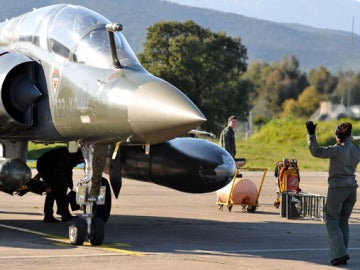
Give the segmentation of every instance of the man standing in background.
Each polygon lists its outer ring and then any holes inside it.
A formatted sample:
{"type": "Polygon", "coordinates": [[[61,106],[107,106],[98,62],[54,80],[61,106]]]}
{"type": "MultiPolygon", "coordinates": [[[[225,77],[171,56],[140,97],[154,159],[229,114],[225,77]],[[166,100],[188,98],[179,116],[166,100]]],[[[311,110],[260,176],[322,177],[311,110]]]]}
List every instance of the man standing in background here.
{"type": "Polygon", "coordinates": [[[223,129],[220,135],[220,145],[227,150],[234,159],[235,159],[236,152],[235,135],[235,129],[237,124],[237,120],[235,116],[233,115],[228,118],[228,120],[227,127],[223,129]]]}

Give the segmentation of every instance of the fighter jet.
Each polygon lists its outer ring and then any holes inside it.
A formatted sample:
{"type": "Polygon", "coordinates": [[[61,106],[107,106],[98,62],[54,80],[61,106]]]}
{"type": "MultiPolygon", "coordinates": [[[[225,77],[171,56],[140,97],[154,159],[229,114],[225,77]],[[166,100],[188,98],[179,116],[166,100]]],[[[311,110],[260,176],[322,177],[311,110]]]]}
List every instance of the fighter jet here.
{"type": "Polygon", "coordinates": [[[217,145],[206,140],[182,136],[207,120],[193,102],[177,88],[144,69],[121,32],[123,25],[111,22],[103,16],[84,7],[72,5],[54,5],[37,9],[0,23],[0,141],[2,148],[2,156],[0,160],[0,191],[14,195],[29,187],[33,180],[30,169],[26,164],[28,142],[43,143],[67,143],[69,151],[74,152],[81,148],[85,161],[85,177],[78,187],[76,198],[84,213],[72,221],[69,227],[69,237],[72,244],[81,245],[87,239],[94,245],[102,244],[104,237],[104,223],[109,218],[111,206],[111,188],[103,173],[108,174],[115,197],[119,196],[123,177],[150,182],[185,192],[198,193],[215,191],[229,183],[235,174],[236,166],[231,156],[217,145]]]}

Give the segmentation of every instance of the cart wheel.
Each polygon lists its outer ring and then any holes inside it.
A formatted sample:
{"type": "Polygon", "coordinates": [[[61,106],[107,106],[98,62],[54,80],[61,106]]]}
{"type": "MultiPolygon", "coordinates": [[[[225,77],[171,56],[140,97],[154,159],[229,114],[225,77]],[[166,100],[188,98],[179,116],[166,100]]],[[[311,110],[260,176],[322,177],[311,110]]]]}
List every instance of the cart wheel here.
{"type": "Polygon", "coordinates": [[[232,204],[231,206],[228,206],[228,211],[231,212],[232,208],[232,204]]]}
{"type": "Polygon", "coordinates": [[[73,245],[81,245],[84,243],[87,233],[87,225],[85,220],[77,217],[72,220],[70,225],[69,228],[69,235],[70,243],[73,245]]]}
{"type": "Polygon", "coordinates": [[[247,209],[248,212],[253,213],[255,212],[257,207],[255,206],[257,205],[251,205],[253,206],[248,206],[247,209]]]}
{"type": "Polygon", "coordinates": [[[219,210],[222,211],[223,211],[223,204],[219,204],[219,210]]]}
{"type": "Polygon", "coordinates": [[[278,209],[280,205],[280,200],[278,199],[277,198],[274,202],[274,207],[278,209]]]}
{"type": "Polygon", "coordinates": [[[103,243],[104,237],[104,223],[102,219],[98,217],[95,217],[92,221],[91,227],[91,231],[89,237],[90,243],[93,245],[100,245],[103,243]]]}

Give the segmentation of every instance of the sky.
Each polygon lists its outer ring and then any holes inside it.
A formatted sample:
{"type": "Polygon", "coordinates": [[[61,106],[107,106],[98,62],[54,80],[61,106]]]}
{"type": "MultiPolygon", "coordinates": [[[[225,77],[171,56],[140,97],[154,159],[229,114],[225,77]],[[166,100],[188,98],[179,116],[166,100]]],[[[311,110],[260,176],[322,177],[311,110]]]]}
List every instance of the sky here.
{"type": "Polygon", "coordinates": [[[167,1],[190,6],[213,9],[226,12],[230,12],[239,14],[254,18],[272,21],[274,22],[297,23],[323,29],[329,29],[342,30],[355,33],[360,34],[360,0],[167,0],[167,1]]]}

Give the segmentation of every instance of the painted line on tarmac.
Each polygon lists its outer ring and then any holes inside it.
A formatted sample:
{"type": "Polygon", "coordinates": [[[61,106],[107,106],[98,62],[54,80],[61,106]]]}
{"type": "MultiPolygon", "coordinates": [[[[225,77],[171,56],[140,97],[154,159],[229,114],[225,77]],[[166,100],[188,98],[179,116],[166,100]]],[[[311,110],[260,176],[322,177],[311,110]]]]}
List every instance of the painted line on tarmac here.
{"type": "MultiPolygon", "coordinates": [[[[217,251],[211,250],[192,250],[191,253],[206,254],[227,255],[232,254],[236,255],[241,254],[248,254],[246,255],[257,253],[285,253],[302,252],[306,252],[325,251],[329,251],[329,248],[299,248],[291,249],[285,248],[283,249],[248,249],[244,250],[240,249],[222,250],[217,251]]],[[[348,248],[348,250],[360,250],[360,247],[354,247],[352,248],[348,248]]],[[[183,252],[189,252],[189,250],[178,250],[176,251],[183,252]]]]}
{"type": "MultiPolygon", "coordinates": [[[[306,252],[323,251],[327,251],[330,249],[328,248],[295,248],[291,249],[285,248],[287,249],[257,249],[241,250],[237,250],[238,252],[243,253],[272,253],[285,252],[289,253],[296,252],[306,252]]],[[[354,248],[348,248],[348,250],[360,250],[360,247],[356,247],[354,248]]]]}
{"type": "Polygon", "coordinates": [[[49,237],[49,234],[44,233],[31,230],[23,228],[13,226],[2,224],[0,224],[0,227],[8,229],[10,229],[23,232],[39,235],[46,237],[49,237]]]}
{"type": "Polygon", "coordinates": [[[119,254],[117,253],[103,254],[105,253],[90,253],[88,254],[77,254],[51,255],[33,255],[13,256],[0,256],[0,259],[34,259],[53,258],[66,258],[70,257],[74,258],[89,257],[104,257],[119,256],[119,254]]]}
{"type": "MultiPolygon", "coordinates": [[[[43,237],[51,240],[55,240],[57,242],[53,245],[62,246],[74,246],[67,242],[68,240],[67,238],[56,235],[41,232],[24,228],[2,224],[0,222],[0,227],[7,229],[9,229],[23,232],[42,236],[43,237]]],[[[131,245],[124,243],[112,243],[111,245],[107,245],[93,246],[88,242],[84,242],[82,246],[86,247],[90,247],[97,248],[102,250],[114,252],[128,255],[133,256],[141,256],[145,254],[136,251],[132,251],[120,248],[118,247],[130,247],[131,245]]]]}

